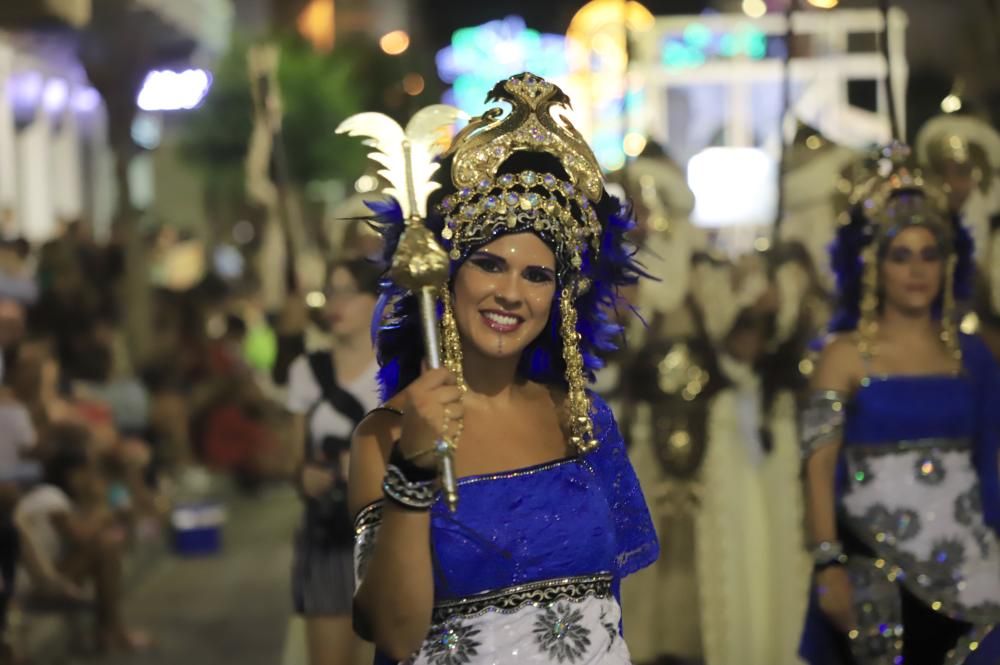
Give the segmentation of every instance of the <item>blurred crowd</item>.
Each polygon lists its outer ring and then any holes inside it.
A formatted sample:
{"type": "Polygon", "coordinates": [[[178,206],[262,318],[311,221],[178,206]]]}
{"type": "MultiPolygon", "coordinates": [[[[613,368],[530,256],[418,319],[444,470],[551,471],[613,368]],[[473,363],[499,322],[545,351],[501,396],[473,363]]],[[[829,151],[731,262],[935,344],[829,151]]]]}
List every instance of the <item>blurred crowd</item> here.
{"type": "Polygon", "coordinates": [[[286,445],[288,418],[275,394],[268,361],[260,362],[261,352],[273,361],[279,348],[288,347],[276,330],[295,329],[291,346],[300,345],[306,307],[299,299],[277,318],[274,330],[254,303],[253,289],[230,286],[210,276],[181,292],[149,287],[153,336],[145,354],[137,358],[126,334],[125,260],[118,241],[97,242],[84,222],[67,223],[55,239],[37,247],[20,238],[3,238],[0,249],[0,544],[6,661],[14,662],[19,625],[27,625],[34,614],[83,611],[92,614],[95,630],[80,647],[102,651],[144,649],[151,637],[125,623],[120,609],[130,561],[168,546],[171,510],[185,500],[204,495],[219,472],[232,476],[238,488],[252,493],[265,482],[287,479],[300,449],[286,445]]]}
{"type": "Polygon", "coordinates": [[[161,443],[167,439],[156,412],[162,407],[128,362],[117,322],[116,282],[121,274],[121,253],[112,245],[100,247],[88,238],[82,224],[73,223],[56,239],[36,249],[20,238],[5,239],[0,250],[0,309],[0,345],[3,349],[0,438],[2,445],[3,602],[5,620],[24,591],[25,606],[37,601],[40,606],[92,605],[98,621],[96,640],[103,648],[143,646],[146,637],[125,627],[120,608],[123,560],[130,545],[160,523],[165,513],[160,477],[163,470],[161,443]],[[20,567],[29,574],[26,580],[17,580],[20,567]]]}

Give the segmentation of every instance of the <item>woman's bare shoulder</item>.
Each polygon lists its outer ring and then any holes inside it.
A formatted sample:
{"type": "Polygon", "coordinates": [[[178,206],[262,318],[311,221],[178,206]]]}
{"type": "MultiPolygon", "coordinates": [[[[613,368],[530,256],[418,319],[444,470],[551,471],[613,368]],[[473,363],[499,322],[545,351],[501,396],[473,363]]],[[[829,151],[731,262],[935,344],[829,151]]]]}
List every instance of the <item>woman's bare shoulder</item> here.
{"type": "Polygon", "coordinates": [[[393,444],[399,437],[401,432],[401,400],[395,398],[368,413],[358,424],[354,432],[354,439],[355,445],[377,443],[384,454],[383,457],[387,458],[393,444]]]}
{"type": "Polygon", "coordinates": [[[821,357],[829,357],[844,360],[852,358],[856,358],[860,360],[858,337],[857,333],[852,331],[829,334],[824,340],[821,352],[821,357]]]}
{"type": "Polygon", "coordinates": [[[852,333],[840,333],[829,336],[820,353],[812,381],[815,388],[848,392],[852,390],[865,373],[864,362],[860,351],[856,334],[852,333]]]}
{"type": "Polygon", "coordinates": [[[391,408],[380,408],[372,411],[358,424],[353,433],[351,450],[348,493],[348,504],[352,515],[356,515],[362,508],[381,498],[381,484],[393,446],[402,433],[398,406],[391,401],[384,406],[391,408]]]}

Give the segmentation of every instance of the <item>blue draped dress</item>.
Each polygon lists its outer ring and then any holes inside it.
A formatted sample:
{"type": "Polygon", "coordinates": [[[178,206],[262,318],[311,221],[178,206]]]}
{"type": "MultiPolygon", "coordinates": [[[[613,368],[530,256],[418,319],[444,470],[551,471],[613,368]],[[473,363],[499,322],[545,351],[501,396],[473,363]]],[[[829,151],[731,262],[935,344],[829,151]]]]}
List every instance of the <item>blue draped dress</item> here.
{"type": "MultiPolygon", "coordinates": [[[[841,537],[851,548],[849,570],[854,584],[859,630],[849,647],[857,664],[899,665],[906,641],[932,639],[925,626],[950,643],[947,663],[1000,663],[1000,632],[992,629],[1000,620],[1000,544],[997,533],[1000,522],[1000,371],[986,346],[977,338],[962,336],[963,368],[958,375],[897,376],[869,376],[845,404],[840,465],[837,476],[837,506],[841,537]],[[929,607],[930,617],[911,622],[929,607]]],[[[802,652],[812,664],[829,663],[834,650],[824,619],[812,611],[802,652]]]]}
{"type": "MultiPolygon", "coordinates": [[[[431,629],[420,650],[406,663],[416,665],[503,665],[543,663],[628,665],[631,661],[622,635],[619,587],[623,577],[657,560],[658,545],[647,507],[609,406],[592,394],[593,420],[599,444],[591,453],[522,469],[459,479],[459,509],[451,514],[440,498],[432,508],[431,539],[434,562],[435,600],[431,629]]],[[[356,559],[361,566],[377,534],[381,501],[363,509],[356,520],[356,559]]],[[[377,665],[393,662],[381,655],[375,656],[377,665]]]]}

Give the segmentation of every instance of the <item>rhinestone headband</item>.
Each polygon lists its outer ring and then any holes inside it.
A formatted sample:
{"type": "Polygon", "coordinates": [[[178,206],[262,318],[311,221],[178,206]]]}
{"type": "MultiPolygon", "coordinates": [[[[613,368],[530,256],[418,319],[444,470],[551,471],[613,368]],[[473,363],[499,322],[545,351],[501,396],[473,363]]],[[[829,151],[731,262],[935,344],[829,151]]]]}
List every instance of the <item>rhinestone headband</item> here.
{"type": "Polygon", "coordinates": [[[503,231],[532,230],[544,236],[555,245],[557,254],[574,269],[579,269],[589,245],[595,253],[599,248],[601,226],[596,213],[588,198],[572,184],[549,173],[538,173],[529,170],[514,174],[503,174],[494,180],[483,179],[474,188],[464,188],[444,198],[438,208],[446,222],[441,236],[449,246],[451,259],[458,260],[472,247],[481,245],[503,231]]]}

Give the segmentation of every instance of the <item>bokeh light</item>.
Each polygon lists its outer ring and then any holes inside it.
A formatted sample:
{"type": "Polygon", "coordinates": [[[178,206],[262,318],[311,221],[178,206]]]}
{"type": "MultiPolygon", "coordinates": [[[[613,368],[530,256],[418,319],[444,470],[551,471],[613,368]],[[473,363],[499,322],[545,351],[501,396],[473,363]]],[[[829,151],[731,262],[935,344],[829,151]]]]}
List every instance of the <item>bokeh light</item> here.
{"type": "Polygon", "coordinates": [[[409,95],[416,96],[420,95],[425,90],[425,80],[419,73],[411,72],[404,77],[403,82],[404,91],[409,95]]]}
{"type": "Polygon", "coordinates": [[[763,0],[743,0],[742,7],[743,12],[750,18],[759,18],[763,16],[767,13],[767,7],[763,0]]]}
{"type": "Polygon", "coordinates": [[[180,72],[165,70],[154,70],[147,75],[136,99],[140,110],[151,111],[188,110],[197,107],[207,94],[211,86],[211,76],[207,71],[200,69],[189,69],[180,72]]]}
{"type": "Polygon", "coordinates": [[[568,71],[565,39],[562,35],[543,34],[528,27],[520,16],[509,16],[504,19],[458,30],[453,34],[451,44],[437,53],[436,61],[439,78],[452,86],[444,95],[444,101],[454,105],[471,115],[478,115],[487,109],[485,98],[497,81],[522,72],[528,71],[561,85],[568,71]]]}
{"type": "Polygon", "coordinates": [[[380,47],[386,54],[395,56],[403,53],[409,48],[410,42],[410,38],[407,32],[402,30],[395,30],[382,36],[379,41],[380,47]]]}

